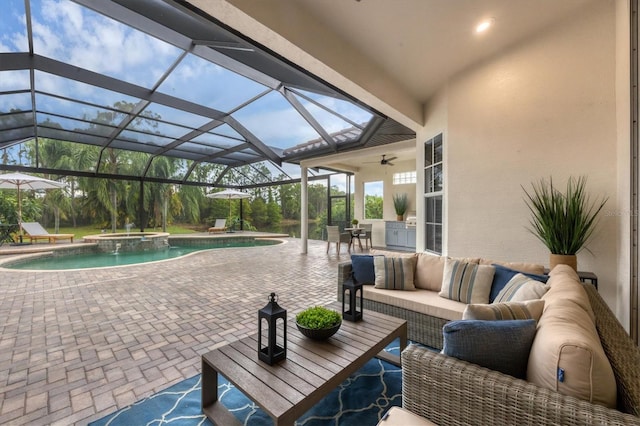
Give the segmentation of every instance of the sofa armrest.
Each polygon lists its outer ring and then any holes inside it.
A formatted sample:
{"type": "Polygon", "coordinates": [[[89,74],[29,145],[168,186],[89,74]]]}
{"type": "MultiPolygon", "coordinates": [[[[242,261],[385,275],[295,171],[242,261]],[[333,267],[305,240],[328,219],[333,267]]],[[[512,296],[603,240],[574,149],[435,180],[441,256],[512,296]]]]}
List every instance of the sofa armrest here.
{"type": "Polygon", "coordinates": [[[552,424],[574,425],[617,424],[640,425],[640,418],[539,387],[525,381],[432,351],[416,345],[410,345],[402,353],[402,396],[404,408],[429,419],[440,426],[465,424],[472,425],[500,424],[507,425],[529,425],[552,424]]]}
{"type": "Polygon", "coordinates": [[[606,303],[599,294],[594,286],[590,284],[584,284],[596,319],[596,325],[603,348],[612,366],[616,379],[619,404],[628,412],[640,417],[640,349],[635,344],[606,303]]]}
{"type": "Polygon", "coordinates": [[[342,300],[342,286],[344,282],[352,278],[352,264],[350,260],[346,262],[342,262],[338,264],[338,271],[337,294],[337,300],[340,301],[342,300]]]}

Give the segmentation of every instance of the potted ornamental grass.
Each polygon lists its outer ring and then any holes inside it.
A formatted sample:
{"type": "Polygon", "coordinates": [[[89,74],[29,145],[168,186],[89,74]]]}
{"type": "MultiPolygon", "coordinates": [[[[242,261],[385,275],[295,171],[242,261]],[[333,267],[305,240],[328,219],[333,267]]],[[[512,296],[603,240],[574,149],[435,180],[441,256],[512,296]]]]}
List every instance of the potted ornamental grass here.
{"type": "Polygon", "coordinates": [[[394,209],[396,213],[398,221],[404,221],[404,215],[408,208],[408,194],[404,193],[393,194],[393,199],[394,209]]]}
{"type": "Polygon", "coordinates": [[[564,193],[554,185],[551,178],[532,183],[532,188],[530,192],[523,188],[525,195],[525,202],[531,213],[530,226],[529,231],[535,235],[550,251],[550,270],[558,264],[568,264],[577,271],[577,258],[576,254],[586,246],[592,236],[598,221],[598,216],[607,201],[608,196],[593,201],[586,191],[586,177],[575,178],[569,177],[564,193]]]}
{"type": "Polygon", "coordinates": [[[320,306],[315,306],[306,309],[296,315],[296,325],[302,334],[310,338],[317,340],[324,340],[330,337],[337,332],[341,325],[342,319],[341,315],[336,311],[320,306]]]}

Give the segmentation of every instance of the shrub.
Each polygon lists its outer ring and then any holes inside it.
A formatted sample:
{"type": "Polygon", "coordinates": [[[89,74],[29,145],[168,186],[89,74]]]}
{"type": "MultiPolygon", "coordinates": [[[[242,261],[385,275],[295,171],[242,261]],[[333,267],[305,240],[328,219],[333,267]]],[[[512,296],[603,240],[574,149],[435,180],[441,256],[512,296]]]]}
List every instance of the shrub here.
{"type": "Polygon", "coordinates": [[[321,306],[315,306],[306,309],[296,315],[296,322],[301,326],[312,329],[320,329],[329,328],[334,326],[341,322],[341,315],[337,312],[321,306]]]}

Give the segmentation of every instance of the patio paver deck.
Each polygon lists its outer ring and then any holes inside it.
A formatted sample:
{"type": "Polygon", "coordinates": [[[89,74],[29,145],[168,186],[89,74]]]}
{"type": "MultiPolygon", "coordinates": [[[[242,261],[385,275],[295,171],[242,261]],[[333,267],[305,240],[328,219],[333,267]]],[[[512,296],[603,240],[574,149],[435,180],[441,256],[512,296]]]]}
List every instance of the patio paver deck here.
{"type": "Polygon", "coordinates": [[[347,252],[326,254],[326,242],[309,240],[308,255],[300,254],[300,239],[284,238],[286,245],[218,250],[197,253],[169,261],[113,268],[46,272],[20,271],[0,269],[0,364],[0,424],[60,425],[85,424],[133,403],[200,372],[201,355],[220,346],[257,332],[257,310],[266,304],[270,291],[278,292],[283,307],[294,313],[312,304],[323,304],[336,300],[337,262],[350,259],[347,252]]]}

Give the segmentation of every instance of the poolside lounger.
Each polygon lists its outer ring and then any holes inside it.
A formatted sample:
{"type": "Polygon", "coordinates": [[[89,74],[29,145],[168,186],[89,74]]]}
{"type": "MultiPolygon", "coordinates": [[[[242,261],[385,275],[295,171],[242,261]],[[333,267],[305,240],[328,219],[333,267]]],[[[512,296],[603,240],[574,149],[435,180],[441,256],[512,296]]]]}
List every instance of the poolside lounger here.
{"type": "Polygon", "coordinates": [[[22,222],[22,228],[27,235],[25,237],[29,237],[31,242],[41,240],[48,240],[48,242],[55,244],[59,240],[63,240],[67,239],[73,242],[74,234],[51,234],[45,229],[37,222],[22,222]]]}
{"type": "Polygon", "coordinates": [[[216,219],[214,226],[210,227],[208,230],[209,233],[224,232],[227,230],[226,223],[226,219],[216,219]]]}

